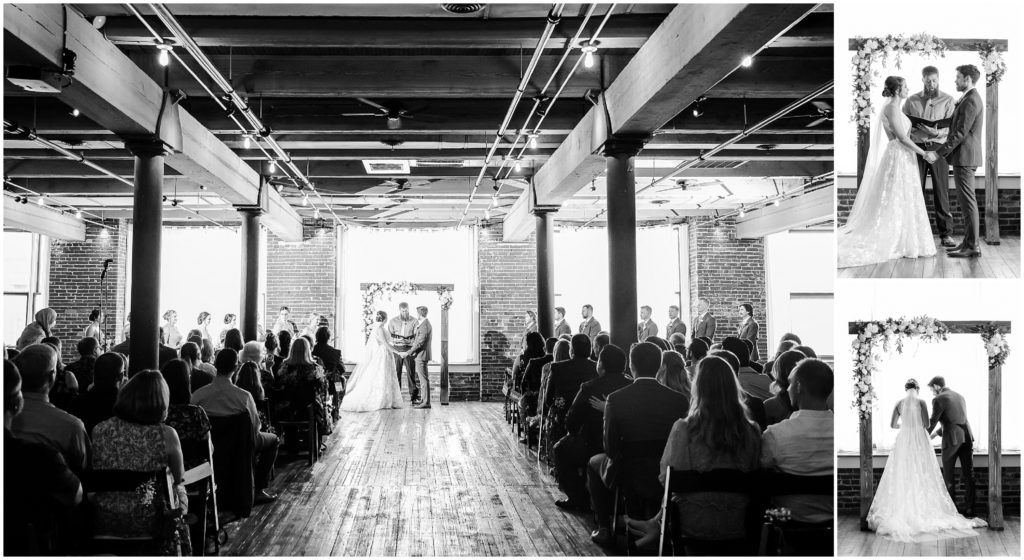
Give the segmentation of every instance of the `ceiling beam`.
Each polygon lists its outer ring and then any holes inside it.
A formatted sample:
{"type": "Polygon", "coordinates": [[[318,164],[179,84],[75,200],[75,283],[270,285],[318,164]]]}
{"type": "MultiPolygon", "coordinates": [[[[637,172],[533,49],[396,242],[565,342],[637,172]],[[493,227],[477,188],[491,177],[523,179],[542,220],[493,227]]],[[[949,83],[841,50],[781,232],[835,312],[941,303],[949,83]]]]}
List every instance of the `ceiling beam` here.
{"type": "Polygon", "coordinates": [[[21,230],[48,236],[53,238],[74,241],[84,241],[86,237],[85,230],[85,221],[35,204],[23,204],[15,202],[11,196],[4,196],[3,209],[4,207],[3,223],[4,229],[10,229],[21,230]]]}
{"type": "Polygon", "coordinates": [[[747,212],[745,217],[737,220],[736,235],[738,239],[762,238],[767,235],[810,225],[833,219],[835,212],[835,186],[830,186],[806,194],[785,200],[778,206],[769,206],[756,210],[747,212]]]}
{"type": "MultiPolygon", "coordinates": [[[[604,170],[605,158],[597,153],[611,135],[650,135],[681,112],[703,93],[736,71],[743,71],[739,64],[743,57],[757,52],[814,9],[812,5],[782,4],[679,4],[675,8],[602,95],[600,104],[590,110],[556,152],[534,175],[534,187],[539,204],[560,205],[604,170]]],[[[506,225],[512,220],[518,222],[512,227],[506,227],[504,239],[521,240],[533,221],[525,204],[516,205],[517,212],[506,217],[506,225]]]]}
{"type": "MultiPolygon", "coordinates": [[[[70,107],[75,107],[94,122],[119,135],[149,136],[155,133],[163,95],[161,87],[147,76],[84,18],[59,4],[4,4],[4,21],[5,43],[13,43],[19,51],[27,51],[50,65],[59,67],[63,46],[78,54],[74,82],[62,90],[59,98],[70,107]]],[[[257,200],[258,174],[186,111],[179,111],[183,142],[181,152],[166,157],[167,165],[200,181],[232,203],[245,204],[257,200]]],[[[283,238],[301,240],[301,224],[297,215],[272,192],[270,213],[265,216],[267,225],[283,238]]],[[[7,63],[24,62],[7,59],[7,63]]]]}
{"type": "MultiPolygon", "coordinates": [[[[225,17],[197,16],[177,17],[200,47],[315,48],[319,49],[338,48],[459,49],[534,48],[544,25],[544,15],[537,18],[474,19],[438,18],[266,17],[231,16],[228,22],[225,17]]],[[[601,32],[601,48],[620,49],[638,49],[665,16],[661,14],[622,15],[613,16],[601,32]]],[[[153,37],[135,17],[109,17],[103,29],[108,39],[118,44],[153,44],[153,37]]],[[[562,17],[555,33],[547,45],[548,50],[563,49],[583,20],[579,17],[562,17]]],[[[591,20],[590,29],[596,27],[596,20],[591,20]]]]}

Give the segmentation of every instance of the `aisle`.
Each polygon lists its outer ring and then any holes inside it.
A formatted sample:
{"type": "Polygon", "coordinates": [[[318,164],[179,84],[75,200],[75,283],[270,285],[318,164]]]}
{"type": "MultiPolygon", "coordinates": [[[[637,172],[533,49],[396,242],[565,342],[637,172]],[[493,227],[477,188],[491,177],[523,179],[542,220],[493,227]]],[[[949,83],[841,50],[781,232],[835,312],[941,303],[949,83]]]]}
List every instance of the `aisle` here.
{"type": "Polygon", "coordinates": [[[604,554],[589,540],[590,520],[560,511],[553,502],[558,492],[552,477],[538,475],[535,460],[531,461],[511,435],[499,403],[457,403],[428,410],[407,409],[360,414],[344,413],[321,461],[309,469],[304,460],[281,463],[272,488],[281,495],[273,504],[256,507],[251,518],[229,525],[230,540],[222,552],[229,555],[438,556],[450,555],[525,556],[587,556],[604,554]]]}

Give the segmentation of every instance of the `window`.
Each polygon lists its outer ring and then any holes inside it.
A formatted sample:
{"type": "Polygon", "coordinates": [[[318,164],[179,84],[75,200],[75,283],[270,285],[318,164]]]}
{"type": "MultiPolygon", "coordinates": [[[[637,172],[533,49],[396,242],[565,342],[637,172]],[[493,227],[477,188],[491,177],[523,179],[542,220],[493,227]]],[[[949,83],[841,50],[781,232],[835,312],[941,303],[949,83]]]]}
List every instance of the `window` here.
{"type": "Polygon", "coordinates": [[[821,359],[831,360],[835,352],[833,336],[834,314],[834,259],[830,257],[834,252],[834,232],[830,230],[798,230],[776,233],[765,237],[768,314],[767,337],[769,353],[773,355],[778,341],[784,333],[791,332],[800,336],[803,343],[814,349],[821,359]]]}
{"type": "Polygon", "coordinates": [[[43,250],[48,247],[47,238],[32,233],[11,231],[4,233],[4,312],[4,344],[14,346],[26,324],[32,320],[35,311],[46,306],[46,280],[43,271],[49,254],[43,250]]]}
{"type": "MultiPolygon", "coordinates": [[[[342,241],[339,245],[339,257],[343,262],[340,285],[342,333],[339,337],[344,359],[359,362],[365,346],[362,284],[377,282],[409,282],[415,284],[450,284],[454,286],[452,294],[454,302],[449,311],[449,363],[471,363],[476,361],[475,342],[478,336],[474,326],[477,275],[475,253],[475,230],[471,228],[408,230],[351,227],[342,233],[342,241]]],[[[387,312],[389,319],[397,314],[399,302],[408,302],[412,316],[416,315],[415,308],[420,305],[426,306],[436,334],[432,338],[434,361],[440,361],[440,306],[437,292],[420,292],[416,294],[396,294],[389,299],[374,301],[373,312],[381,310],[387,312]]]]}

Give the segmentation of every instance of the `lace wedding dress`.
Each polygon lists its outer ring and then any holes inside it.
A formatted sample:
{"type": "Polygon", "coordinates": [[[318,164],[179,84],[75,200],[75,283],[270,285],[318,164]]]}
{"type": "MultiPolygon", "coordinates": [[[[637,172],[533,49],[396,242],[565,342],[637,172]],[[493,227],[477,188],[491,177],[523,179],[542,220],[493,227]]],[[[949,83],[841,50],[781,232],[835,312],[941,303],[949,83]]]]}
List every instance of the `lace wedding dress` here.
{"type": "Polygon", "coordinates": [[[348,381],[346,394],[340,407],[340,411],[363,412],[404,407],[401,388],[397,378],[396,366],[389,333],[384,327],[383,323],[376,323],[364,349],[363,360],[355,368],[348,381]]]}
{"type": "MultiPolygon", "coordinates": [[[[884,109],[876,123],[864,174],[852,209],[846,224],[838,229],[838,256],[840,268],[872,264],[899,258],[931,257],[937,253],[920,183],[920,177],[915,153],[899,141],[898,137],[907,135],[912,122],[901,111],[897,111],[899,118],[891,123],[884,109]]],[[[896,103],[899,97],[888,103],[896,103]]]]}
{"type": "Polygon", "coordinates": [[[902,542],[917,542],[934,539],[973,536],[977,534],[972,528],[986,526],[986,521],[979,519],[968,519],[959,514],[946,489],[934,450],[918,410],[920,406],[916,391],[910,390],[901,405],[902,423],[867,516],[868,526],[878,534],[902,542]]]}

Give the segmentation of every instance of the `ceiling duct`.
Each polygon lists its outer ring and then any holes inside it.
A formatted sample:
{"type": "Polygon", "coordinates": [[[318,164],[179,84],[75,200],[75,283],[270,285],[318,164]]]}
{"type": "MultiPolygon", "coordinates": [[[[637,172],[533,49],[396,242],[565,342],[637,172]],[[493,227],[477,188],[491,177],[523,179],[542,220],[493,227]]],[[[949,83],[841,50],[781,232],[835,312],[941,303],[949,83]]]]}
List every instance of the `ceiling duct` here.
{"type": "Polygon", "coordinates": [[[485,4],[459,3],[442,3],[441,6],[445,11],[453,14],[462,15],[474,13],[479,11],[484,8],[485,4]]]}

